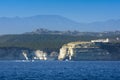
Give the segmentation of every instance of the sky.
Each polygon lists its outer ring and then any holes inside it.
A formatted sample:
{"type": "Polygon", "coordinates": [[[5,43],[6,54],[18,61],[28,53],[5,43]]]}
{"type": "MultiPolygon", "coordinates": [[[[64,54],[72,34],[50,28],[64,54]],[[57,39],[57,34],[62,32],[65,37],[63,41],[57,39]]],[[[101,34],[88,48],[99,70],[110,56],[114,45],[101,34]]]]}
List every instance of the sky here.
{"type": "Polygon", "coordinates": [[[99,21],[103,21],[111,19],[120,19],[120,0],[0,0],[0,17],[12,17],[17,16],[22,17],[38,15],[60,15],[68,18],[78,22],[90,22],[99,21]]]}

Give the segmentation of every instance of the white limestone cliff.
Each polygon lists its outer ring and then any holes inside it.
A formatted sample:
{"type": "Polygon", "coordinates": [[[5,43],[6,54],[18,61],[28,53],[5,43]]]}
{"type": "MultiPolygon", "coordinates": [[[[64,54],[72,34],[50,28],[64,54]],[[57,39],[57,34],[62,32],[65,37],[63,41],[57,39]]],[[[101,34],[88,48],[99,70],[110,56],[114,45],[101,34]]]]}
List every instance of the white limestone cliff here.
{"type": "Polygon", "coordinates": [[[60,50],[59,57],[58,55],[58,60],[62,60],[66,58],[64,57],[68,57],[69,60],[71,60],[73,55],[77,52],[75,52],[76,50],[74,49],[79,48],[88,48],[90,43],[91,44],[93,43],[90,42],[73,42],[63,45],[61,49],[60,50]]]}
{"type": "Polygon", "coordinates": [[[74,48],[75,48],[78,43],[79,45],[79,42],[73,42],[63,45],[61,49],[60,48],[60,52],[58,58],[59,60],[63,60],[66,56],[70,59],[68,60],[71,60],[71,58],[74,54],[74,48]]]}
{"type": "Polygon", "coordinates": [[[35,56],[34,59],[45,60],[47,60],[47,53],[44,52],[39,50],[37,50],[34,52],[35,56]]]}
{"type": "Polygon", "coordinates": [[[28,52],[24,50],[23,53],[22,53],[26,60],[28,60],[29,59],[27,53],[28,52]]]}
{"type": "Polygon", "coordinates": [[[35,50],[34,52],[30,53],[28,51],[24,50],[23,51],[22,53],[26,61],[27,60],[47,60],[47,53],[44,52],[40,50],[35,50]]]}
{"type": "Polygon", "coordinates": [[[106,49],[102,49],[99,45],[102,43],[100,42],[101,43],[96,42],[98,43],[92,42],[70,42],[70,43],[63,45],[61,49],[60,50],[59,57],[58,55],[58,60],[66,60],[64,59],[72,60],[101,60],[110,59],[111,55],[109,55],[109,53],[106,49]]]}

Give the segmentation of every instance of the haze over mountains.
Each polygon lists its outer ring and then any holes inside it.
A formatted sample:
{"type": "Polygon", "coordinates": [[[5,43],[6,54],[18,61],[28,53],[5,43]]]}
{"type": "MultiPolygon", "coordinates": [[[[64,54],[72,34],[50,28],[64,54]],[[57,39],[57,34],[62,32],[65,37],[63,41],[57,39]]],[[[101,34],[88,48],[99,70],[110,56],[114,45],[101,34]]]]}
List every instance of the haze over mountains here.
{"type": "Polygon", "coordinates": [[[36,15],[38,16],[24,17],[0,17],[0,34],[16,34],[33,31],[34,30],[38,28],[45,28],[51,30],[63,31],[70,30],[74,31],[75,30],[83,32],[94,32],[107,31],[111,31],[120,30],[120,19],[118,20],[111,20],[99,22],[87,23],[79,23],[79,21],[77,22],[74,21],[65,17],[57,15],[36,15]]]}

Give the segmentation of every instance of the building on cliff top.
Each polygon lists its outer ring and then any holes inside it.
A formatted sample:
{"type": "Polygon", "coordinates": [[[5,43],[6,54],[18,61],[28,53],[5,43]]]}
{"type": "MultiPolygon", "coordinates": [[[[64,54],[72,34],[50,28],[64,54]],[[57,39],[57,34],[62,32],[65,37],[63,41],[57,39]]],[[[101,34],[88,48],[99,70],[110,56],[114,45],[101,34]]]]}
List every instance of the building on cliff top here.
{"type": "Polygon", "coordinates": [[[91,42],[101,42],[106,43],[110,41],[107,37],[106,39],[101,39],[95,40],[91,40],[91,42]]]}
{"type": "Polygon", "coordinates": [[[60,60],[66,60],[64,59],[73,60],[95,60],[99,59],[97,60],[101,59],[105,59],[109,58],[108,54],[110,53],[106,50],[102,49],[98,46],[97,47],[96,42],[100,42],[101,44],[101,42],[105,43],[110,41],[107,39],[106,40],[102,39],[100,40],[94,40],[90,42],[73,42],[63,45],[61,49],[60,48],[60,52],[58,58],[60,60]]]}

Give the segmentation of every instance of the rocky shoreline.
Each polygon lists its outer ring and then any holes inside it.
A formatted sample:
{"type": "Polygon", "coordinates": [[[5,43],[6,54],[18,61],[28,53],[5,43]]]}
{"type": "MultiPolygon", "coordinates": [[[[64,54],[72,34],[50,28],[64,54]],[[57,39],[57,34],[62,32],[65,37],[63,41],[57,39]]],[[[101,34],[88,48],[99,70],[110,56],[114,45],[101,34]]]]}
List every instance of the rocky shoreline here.
{"type": "Polygon", "coordinates": [[[71,60],[75,61],[88,60],[103,60],[101,61],[105,60],[109,61],[110,60],[120,60],[120,44],[107,43],[101,42],[71,42],[67,44],[65,44],[60,48],[59,53],[54,51],[53,51],[49,53],[47,51],[43,51],[38,49],[20,48],[21,47],[1,47],[0,50],[0,60],[71,60]]]}

